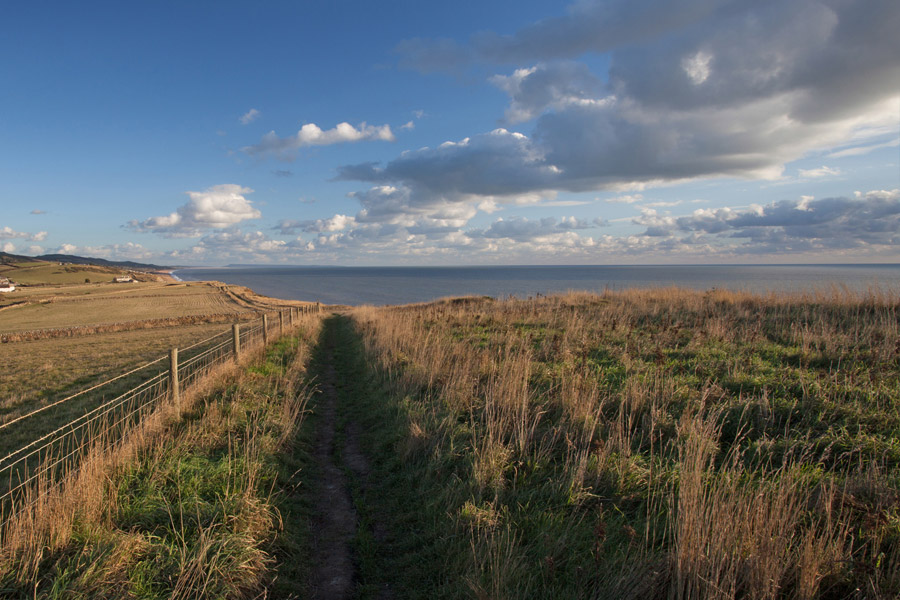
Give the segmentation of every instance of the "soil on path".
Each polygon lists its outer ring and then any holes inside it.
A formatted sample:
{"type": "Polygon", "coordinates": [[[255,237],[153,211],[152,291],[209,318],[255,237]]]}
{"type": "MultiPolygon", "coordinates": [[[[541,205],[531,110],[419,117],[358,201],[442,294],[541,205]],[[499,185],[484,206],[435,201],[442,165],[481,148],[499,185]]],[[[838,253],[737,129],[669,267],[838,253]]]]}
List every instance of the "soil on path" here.
{"type": "Polygon", "coordinates": [[[338,395],[335,386],[337,377],[334,365],[335,340],[333,335],[328,335],[326,342],[317,409],[319,418],[317,438],[314,449],[314,458],[321,476],[317,489],[314,505],[316,513],[312,542],[312,555],[315,564],[310,581],[310,594],[313,599],[335,600],[353,597],[356,583],[356,569],[352,547],[358,521],[345,473],[335,458],[335,439],[338,395]]]}
{"type": "Polygon", "coordinates": [[[380,514],[365,515],[366,525],[361,525],[354,503],[352,489],[366,495],[372,488],[370,458],[362,448],[363,431],[359,421],[353,417],[351,395],[360,392],[351,384],[363,376],[353,337],[348,335],[350,325],[343,316],[326,319],[320,342],[316,370],[319,390],[315,405],[316,418],[311,457],[317,477],[311,490],[312,511],[308,549],[311,566],[306,583],[308,597],[320,600],[334,600],[359,597],[389,600],[395,596],[392,586],[378,577],[379,583],[365,581],[371,574],[361,574],[354,544],[361,534],[364,539],[370,534],[377,545],[383,543],[388,536],[388,527],[380,514]],[[360,533],[360,527],[372,528],[360,533]]]}

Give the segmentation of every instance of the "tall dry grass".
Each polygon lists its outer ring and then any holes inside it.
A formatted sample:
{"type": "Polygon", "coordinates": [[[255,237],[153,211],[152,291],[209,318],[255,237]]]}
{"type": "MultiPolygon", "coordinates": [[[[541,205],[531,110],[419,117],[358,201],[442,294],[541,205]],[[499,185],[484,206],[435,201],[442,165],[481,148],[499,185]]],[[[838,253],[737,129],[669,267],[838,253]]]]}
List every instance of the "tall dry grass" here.
{"type": "Polygon", "coordinates": [[[573,293],[527,300],[468,298],[399,307],[357,309],[353,313],[370,355],[404,405],[408,421],[405,451],[410,458],[433,463],[445,478],[448,461],[466,465],[454,471],[457,525],[471,534],[468,580],[476,595],[494,598],[551,589],[629,598],[640,581],[643,597],[675,598],[890,597],[900,594],[897,565],[900,530],[900,450],[900,300],[896,294],[874,289],[862,294],[835,287],[828,292],[756,295],[725,291],[697,292],[678,289],[632,290],[599,294],[573,293]],[[549,535],[569,534],[579,556],[556,556],[549,535]],[[539,513],[564,514],[572,523],[541,529],[539,513]],[[540,506],[535,498],[553,499],[566,506],[540,506]],[[565,572],[576,582],[569,587],[559,581],[565,572]],[[600,572],[584,574],[591,564],[600,572]]]}
{"type": "Polygon", "coordinates": [[[120,440],[116,432],[92,436],[81,449],[81,459],[61,478],[36,482],[25,501],[0,530],[0,587],[10,591],[33,590],[35,597],[130,597],[136,595],[178,598],[256,596],[265,583],[272,560],[267,547],[278,527],[279,517],[272,504],[271,457],[290,444],[311,393],[303,383],[310,348],[321,324],[318,315],[302,316],[297,325],[302,334],[275,354],[284,364],[263,363],[261,349],[246,352],[240,365],[222,364],[182,394],[179,407],[167,401],[120,440]],[[151,581],[142,581],[143,573],[150,573],[151,581]]]}

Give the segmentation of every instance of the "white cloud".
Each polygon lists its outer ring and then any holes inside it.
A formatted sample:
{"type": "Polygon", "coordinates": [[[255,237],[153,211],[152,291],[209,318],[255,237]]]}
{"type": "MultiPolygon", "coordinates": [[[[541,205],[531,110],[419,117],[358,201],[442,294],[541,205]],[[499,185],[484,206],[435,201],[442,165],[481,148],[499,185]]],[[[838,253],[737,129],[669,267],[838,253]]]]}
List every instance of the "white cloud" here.
{"type": "Polygon", "coordinates": [[[128,228],[141,232],[155,232],[170,237],[198,237],[206,230],[230,227],[246,220],[260,218],[261,214],[244,195],[252,193],[252,189],[233,184],[224,184],[211,187],[202,192],[187,192],[190,199],[187,203],[168,215],[150,218],[143,221],[132,220],[127,224],[128,228]]]}
{"type": "Polygon", "coordinates": [[[35,215],[39,215],[46,214],[46,211],[38,209],[34,209],[29,213],[35,215]]]}
{"type": "Polygon", "coordinates": [[[293,234],[298,230],[309,233],[316,233],[341,231],[355,224],[355,217],[338,214],[328,219],[308,220],[282,220],[274,229],[278,230],[283,234],[289,235],[293,234]]]}
{"type": "Polygon", "coordinates": [[[682,59],[681,66],[685,73],[694,85],[700,85],[708,79],[711,71],[710,64],[712,60],[712,55],[703,51],[698,51],[697,53],[686,57],[682,59]]]}
{"type": "Polygon", "coordinates": [[[604,199],[604,202],[611,203],[618,203],[631,204],[643,201],[643,194],[634,194],[632,195],[625,195],[604,199]]]}
{"type": "Polygon", "coordinates": [[[874,253],[895,253],[900,241],[900,190],[873,190],[865,194],[858,193],[855,198],[835,197],[818,200],[806,195],[797,200],[786,200],[742,210],[727,208],[695,210],[692,214],[680,217],[661,215],[652,209],[643,208],[640,216],[633,219],[634,224],[645,226],[644,236],[713,240],[720,245],[725,244],[735,253],[767,254],[853,250],[863,255],[874,253]],[[734,240],[742,240],[736,246],[734,240]]]}
{"type": "Polygon", "coordinates": [[[251,123],[257,119],[261,115],[260,111],[254,108],[252,108],[238,119],[242,125],[247,125],[251,123]]]}
{"type": "Polygon", "coordinates": [[[22,239],[30,241],[43,241],[47,236],[49,232],[41,231],[36,233],[22,232],[14,230],[8,226],[0,227],[0,239],[22,239]]]}
{"type": "Polygon", "coordinates": [[[302,147],[315,146],[323,146],[364,141],[395,141],[395,137],[389,125],[372,126],[363,122],[356,128],[345,121],[326,131],[313,123],[303,125],[297,134],[281,139],[273,130],[264,135],[258,144],[242,148],[244,152],[251,155],[275,155],[284,158],[291,158],[293,152],[302,147]]]}
{"type": "MultiPolygon", "coordinates": [[[[111,244],[100,246],[81,246],[68,243],[64,243],[54,249],[51,253],[83,256],[111,260],[121,260],[144,261],[152,260],[160,257],[157,253],[150,251],[140,244],[131,242],[123,244],[111,244]]],[[[43,250],[36,246],[32,254],[37,254],[43,250]]]]}
{"type": "Polygon", "coordinates": [[[799,175],[803,178],[820,178],[841,175],[842,173],[839,169],[826,166],[812,169],[799,169],[799,175]]]}
{"type": "Polygon", "coordinates": [[[846,156],[897,138],[900,127],[896,81],[900,79],[895,30],[900,26],[900,5],[891,0],[871,0],[862,11],[856,2],[839,3],[828,0],[731,4],[726,9],[717,0],[674,0],[663,5],[647,0],[583,1],[571,5],[566,15],[538,21],[510,35],[479,33],[466,42],[411,40],[398,48],[405,64],[421,69],[459,68],[474,61],[512,64],[512,70],[489,79],[509,95],[506,121],[537,120],[529,138],[504,145],[483,143],[484,136],[469,136],[450,153],[429,149],[406,153],[379,167],[341,169],[342,177],[411,188],[420,193],[431,188],[446,196],[453,193],[498,196],[550,190],[579,192],[720,177],[779,179],[787,164],[808,154],[836,148],[846,156]],[[609,71],[595,75],[581,59],[587,53],[608,54],[609,71]],[[471,168],[474,178],[462,175],[471,168]]]}
{"type": "Polygon", "coordinates": [[[11,253],[15,251],[16,247],[13,243],[9,242],[5,242],[2,246],[2,251],[9,253],[11,253]]]}
{"type": "Polygon", "coordinates": [[[866,154],[878,149],[900,146],[900,138],[884,142],[859,146],[852,147],[829,153],[827,156],[830,158],[838,158],[862,155],[866,154]]]}

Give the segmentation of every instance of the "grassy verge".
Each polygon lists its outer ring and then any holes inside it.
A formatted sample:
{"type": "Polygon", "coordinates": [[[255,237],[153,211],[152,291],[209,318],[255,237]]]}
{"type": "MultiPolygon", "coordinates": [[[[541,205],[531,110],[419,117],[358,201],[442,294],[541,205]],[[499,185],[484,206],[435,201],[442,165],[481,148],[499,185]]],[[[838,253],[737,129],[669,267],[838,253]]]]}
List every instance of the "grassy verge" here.
{"type": "MultiPolygon", "coordinates": [[[[370,530],[360,538],[368,581],[390,576],[409,598],[895,598],[900,593],[900,310],[895,298],[875,294],[790,297],[658,290],[503,301],[473,299],[416,306],[358,310],[353,314],[366,348],[348,356],[347,409],[364,420],[364,440],[373,459],[373,477],[361,490],[360,510],[370,530]],[[389,537],[379,542],[374,523],[389,522],[389,537]],[[366,371],[362,355],[379,368],[376,375],[366,371]]],[[[359,345],[344,322],[347,343],[359,345]]]]}
{"type": "Polygon", "coordinates": [[[310,316],[302,322],[299,334],[283,338],[268,348],[264,356],[241,369],[221,373],[214,386],[186,401],[183,415],[162,415],[157,426],[142,433],[94,468],[85,464],[80,484],[73,484],[59,500],[6,537],[0,553],[0,597],[45,598],[232,598],[255,597],[269,585],[279,548],[275,542],[280,523],[275,491],[286,470],[279,457],[292,446],[309,395],[304,383],[308,349],[315,339],[318,320],[310,316]]]}

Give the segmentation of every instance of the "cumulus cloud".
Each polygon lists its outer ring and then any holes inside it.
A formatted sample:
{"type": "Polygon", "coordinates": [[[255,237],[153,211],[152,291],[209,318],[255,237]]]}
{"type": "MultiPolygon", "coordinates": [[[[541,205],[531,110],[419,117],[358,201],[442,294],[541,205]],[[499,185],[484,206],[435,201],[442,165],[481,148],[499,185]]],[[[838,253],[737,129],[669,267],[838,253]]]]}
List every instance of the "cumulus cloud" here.
{"type": "Polygon", "coordinates": [[[516,65],[511,71],[489,79],[508,94],[507,122],[536,121],[532,132],[524,139],[488,140],[487,135],[469,137],[467,143],[407,153],[384,165],[348,165],[339,172],[341,177],[448,194],[508,195],[547,190],[581,192],[724,176],[773,179],[782,176],[785,164],[810,152],[842,147],[854,154],[874,145],[874,138],[895,137],[900,126],[897,112],[900,44],[900,5],[891,0],[852,1],[800,0],[793,2],[740,3],[726,0],[680,0],[664,3],[627,0],[573,3],[566,15],[543,20],[507,36],[482,32],[464,42],[412,40],[398,47],[405,64],[421,69],[459,67],[472,61],[516,65]],[[580,58],[587,53],[608,55],[608,72],[595,75],[580,58]]]}
{"type": "Polygon", "coordinates": [[[298,231],[310,233],[316,233],[340,231],[345,229],[355,223],[355,217],[338,214],[328,219],[308,220],[282,220],[273,229],[277,230],[284,235],[292,235],[298,231]]]}
{"type": "Polygon", "coordinates": [[[490,82],[507,93],[510,98],[510,105],[505,114],[506,122],[517,123],[530,120],[551,109],[558,110],[574,105],[589,105],[605,103],[605,99],[597,99],[605,90],[605,85],[584,64],[570,61],[553,63],[541,63],[529,68],[518,69],[510,75],[495,75],[490,78],[490,82]]]}
{"type": "Polygon", "coordinates": [[[152,217],[142,221],[132,220],[126,226],[134,231],[159,233],[167,237],[199,237],[205,230],[227,228],[246,220],[260,218],[261,214],[245,196],[254,190],[235,184],[224,184],[211,187],[201,192],[188,191],[189,201],[175,211],[165,216],[152,217]]]}
{"type": "Polygon", "coordinates": [[[529,240],[562,234],[577,230],[590,229],[596,225],[586,220],[573,217],[564,217],[559,221],[551,216],[537,220],[532,220],[521,217],[513,217],[508,219],[499,219],[493,222],[487,230],[478,230],[468,233],[469,237],[503,238],[518,240],[529,240]]]}
{"type": "Polygon", "coordinates": [[[254,108],[252,108],[238,119],[242,125],[247,125],[251,123],[257,119],[261,115],[260,111],[254,108]]]}
{"type": "Polygon", "coordinates": [[[46,211],[39,209],[35,209],[30,212],[30,214],[37,215],[47,214],[46,213],[46,211]]]}
{"type": "Polygon", "coordinates": [[[363,122],[357,128],[347,122],[343,122],[326,131],[313,123],[306,124],[294,135],[282,138],[272,131],[264,135],[258,144],[245,147],[241,150],[250,155],[272,155],[287,159],[292,158],[295,151],[301,148],[311,146],[323,146],[336,144],[375,140],[382,141],[395,141],[395,137],[389,125],[373,126],[363,122]]]}
{"type": "Polygon", "coordinates": [[[499,128],[486,134],[464,138],[458,141],[447,141],[435,148],[426,148],[404,153],[381,168],[376,162],[343,166],[338,169],[337,179],[365,181],[376,183],[401,182],[418,194],[454,196],[475,194],[481,196],[522,194],[553,187],[558,180],[559,170],[546,161],[541,148],[525,135],[499,128]]]}
{"type": "Polygon", "coordinates": [[[854,198],[840,197],[825,198],[818,200],[808,196],[795,200],[785,200],[762,206],[758,205],[746,210],[737,210],[729,208],[699,209],[686,216],[677,217],[659,214],[655,209],[643,208],[640,216],[633,219],[633,223],[647,227],[643,235],[651,237],[679,237],[685,234],[706,236],[713,235],[719,243],[738,241],[733,251],[740,253],[782,253],[853,249],[865,251],[894,251],[900,244],[900,190],[880,190],[858,195],[854,198]]]}
{"type": "Polygon", "coordinates": [[[22,239],[30,241],[42,241],[47,237],[48,233],[45,231],[41,231],[36,233],[22,232],[14,230],[8,226],[0,227],[0,239],[22,239]]]}
{"type": "Polygon", "coordinates": [[[0,248],[4,252],[10,253],[14,252],[16,249],[16,245],[10,242],[4,242],[0,248]]]}

